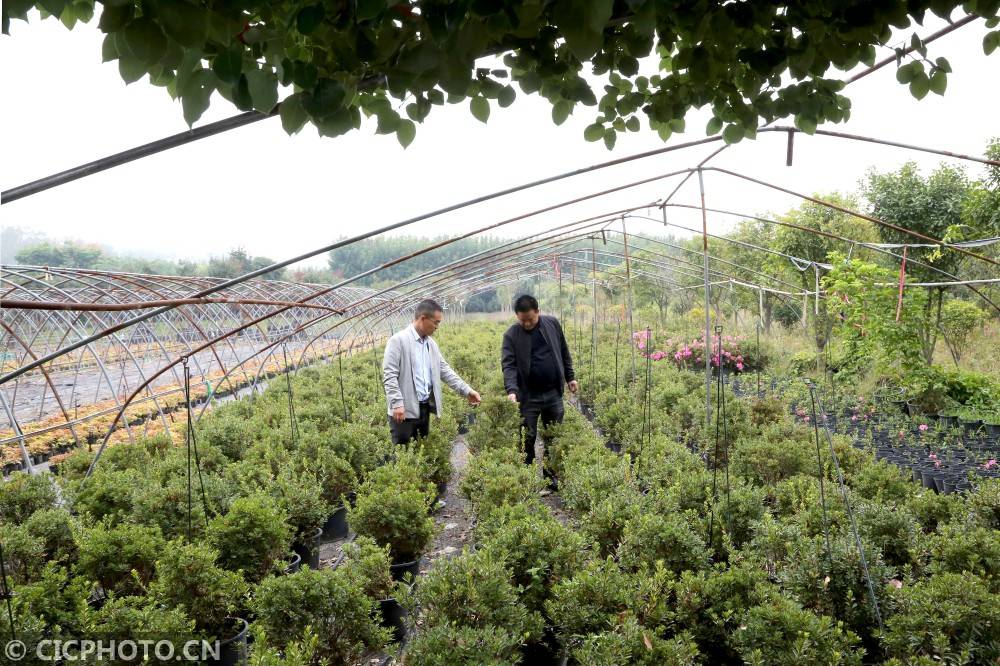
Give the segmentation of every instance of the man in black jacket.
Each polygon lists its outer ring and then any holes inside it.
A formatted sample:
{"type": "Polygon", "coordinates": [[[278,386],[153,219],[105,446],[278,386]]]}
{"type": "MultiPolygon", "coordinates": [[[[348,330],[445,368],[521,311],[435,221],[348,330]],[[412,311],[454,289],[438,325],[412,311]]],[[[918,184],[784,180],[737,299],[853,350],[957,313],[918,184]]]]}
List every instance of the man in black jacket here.
{"type": "MultiPolygon", "coordinates": [[[[555,422],[561,422],[564,416],[563,401],[564,386],[568,386],[571,392],[576,392],[578,387],[569,350],[559,321],[554,317],[540,314],[537,300],[529,295],[521,295],[515,300],[514,309],[518,321],[504,333],[501,358],[505,388],[511,401],[519,404],[522,417],[522,432],[524,436],[526,464],[533,464],[535,456],[535,444],[540,416],[543,426],[555,422]]],[[[548,442],[543,440],[543,456],[547,454],[548,442]]],[[[545,470],[546,478],[551,475],[545,470]]]]}

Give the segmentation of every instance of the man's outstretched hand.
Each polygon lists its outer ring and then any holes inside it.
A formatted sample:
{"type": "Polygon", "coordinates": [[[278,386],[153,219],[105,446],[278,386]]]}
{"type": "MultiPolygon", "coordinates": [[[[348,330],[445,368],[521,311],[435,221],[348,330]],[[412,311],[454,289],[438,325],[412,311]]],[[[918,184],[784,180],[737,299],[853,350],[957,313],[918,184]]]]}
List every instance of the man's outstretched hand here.
{"type": "Polygon", "coordinates": [[[481,400],[480,394],[474,390],[470,390],[470,391],[467,395],[467,399],[470,404],[474,406],[480,404],[481,400]]]}
{"type": "Polygon", "coordinates": [[[405,419],[405,407],[401,406],[393,409],[393,418],[396,423],[402,423],[405,419]]]}
{"type": "Polygon", "coordinates": [[[518,401],[516,393],[512,392],[508,394],[508,400],[516,404],[518,401]]]}

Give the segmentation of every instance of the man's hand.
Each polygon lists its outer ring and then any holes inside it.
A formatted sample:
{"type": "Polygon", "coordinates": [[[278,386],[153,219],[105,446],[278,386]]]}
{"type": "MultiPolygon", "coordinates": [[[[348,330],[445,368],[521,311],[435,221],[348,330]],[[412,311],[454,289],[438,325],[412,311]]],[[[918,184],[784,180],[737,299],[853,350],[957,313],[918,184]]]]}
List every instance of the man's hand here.
{"type": "Polygon", "coordinates": [[[470,390],[470,391],[467,395],[467,399],[470,404],[474,406],[480,404],[481,400],[480,394],[474,390],[470,390]]]}
{"type": "Polygon", "coordinates": [[[516,394],[512,392],[508,394],[508,400],[516,404],[518,402],[516,394]]]}
{"type": "Polygon", "coordinates": [[[393,418],[396,423],[402,423],[405,419],[405,407],[401,406],[393,409],[393,418]]]}
{"type": "Polygon", "coordinates": [[[572,393],[576,393],[578,389],[578,382],[575,380],[571,380],[568,384],[569,389],[572,393]]]}

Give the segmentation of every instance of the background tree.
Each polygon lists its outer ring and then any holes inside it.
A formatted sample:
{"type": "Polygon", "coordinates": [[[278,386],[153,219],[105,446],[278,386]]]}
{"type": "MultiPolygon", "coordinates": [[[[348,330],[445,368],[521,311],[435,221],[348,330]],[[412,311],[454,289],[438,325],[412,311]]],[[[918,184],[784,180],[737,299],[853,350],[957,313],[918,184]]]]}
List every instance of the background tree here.
{"type": "MultiPolygon", "coordinates": [[[[815,265],[828,263],[832,252],[845,250],[845,242],[809,230],[814,230],[862,242],[874,242],[879,239],[872,223],[860,218],[823,205],[807,201],[800,206],[777,218],[778,221],[790,223],[807,230],[783,226],[778,228],[774,236],[775,248],[784,253],[807,260],[810,264],[797,266],[791,271],[805,292],[816,292],[817,276],[822,277],[823,270],[815,265]]],[[[828,299],[820,298],[817,306],[814,296],[804,315],[813,322],[813,335],[816,346],[819,368],[825,368],[823,353],[829,340],[834,321],[830,313],[828,299]]],[[[814,195],[814,197],[850,210],[857,210],[857,203],[852,197],[834,193],[827,195],[814,195]]]]}
{"type": "MultiPolygon", "coordinates": [[[[869,201],[871,214],[876,218],[924,235],[949,241],[959,241],[981,237],[984,230],[978,226],[979,220],[973,220],[963,215],[972,188],[964,169],[942,164],[926,178],[921,176],[915,163],[909,161],[898,171],[881,174],[871,169],[862,185],[863,194],[869,201]]],[[[921,327],[922,353],[926,363],[931,364],[937,340],[945,287],[935,288],[931,298],[926,299],[924,316],[921,327]]],[[[907,251],[910,258],[956,276],[962,266],[971,260],[965,255],[956,251],[931,247],[910,247],[907,251]]],[[[907,274],[915,281],[941,281],[949,279],[939,272],[911,261],[907,265],[907,274]]],[[[877,230],[883,242],[910,244],[922,242],[913,236],[880,225],[877,230]]]]}

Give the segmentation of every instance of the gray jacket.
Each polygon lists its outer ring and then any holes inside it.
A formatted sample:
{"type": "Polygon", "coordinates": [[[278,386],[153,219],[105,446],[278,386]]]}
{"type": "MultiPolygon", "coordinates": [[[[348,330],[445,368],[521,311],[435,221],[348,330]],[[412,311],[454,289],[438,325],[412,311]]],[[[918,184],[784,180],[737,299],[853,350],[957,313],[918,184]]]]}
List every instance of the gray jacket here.
{"type": "MultiPolygon", "coordinates": [[[[417,343],[413,340],[414,330],[412,325],[392,336],[386,344],[383,362],[383,381],[390,417],[395,407],[404,406],[406,418],[419,418],[419,404],[413,374],[413,360],[416,356],[417,343]]],[[[438,416],[442,415],[441,379],[462,396],[467,396],[472,389],[466,382],[462,380],[441,355],[438,345],[432,338],[428,338],[432,375],[432,393],[436,406],[438,416]]]]}

